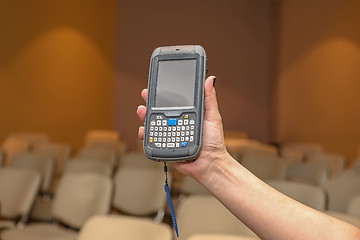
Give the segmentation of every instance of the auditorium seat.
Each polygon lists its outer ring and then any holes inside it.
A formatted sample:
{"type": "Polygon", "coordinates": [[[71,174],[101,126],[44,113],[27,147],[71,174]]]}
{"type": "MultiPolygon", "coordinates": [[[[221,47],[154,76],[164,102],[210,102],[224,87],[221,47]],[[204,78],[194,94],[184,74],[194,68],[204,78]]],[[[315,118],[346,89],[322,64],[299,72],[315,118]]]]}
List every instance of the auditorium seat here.
{"type": "Polygon", "coordinates": [[[63,176],[60,182],[54,199],[54,203],[52,207],[52,214],[53,218],[68,228],[65,228],[57,224],[43,223],[33,224],[29,225],[22,229],[6,230],[2,233],[2,240],[55,240],[75,240],[77,237],[77,229],[80,229],[87,219],[91,218],[92,216],[108,214],[110,209],[112,190],[112,183],[110,179],[101,175],[88,173],[89,174],[68,174],[63,176]]]}
{"type": "Polygon", "coordinates": [[[133,240],[173,240],[172,232],[170,228],[167,224],[161,223],[156,223],[148,219],[126,216],[97,216],[89,219],[81,230],[79,234],[78,240],[98,240],[102,239],[107,240],[126,240],[124,239],[133,240]]]}

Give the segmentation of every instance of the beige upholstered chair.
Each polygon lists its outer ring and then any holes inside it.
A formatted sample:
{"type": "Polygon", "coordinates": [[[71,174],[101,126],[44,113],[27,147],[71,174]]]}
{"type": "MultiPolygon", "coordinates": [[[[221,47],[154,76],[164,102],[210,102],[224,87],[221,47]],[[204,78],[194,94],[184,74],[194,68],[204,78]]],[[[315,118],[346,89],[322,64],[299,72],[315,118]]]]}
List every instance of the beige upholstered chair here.
{"type": "Polygon", "coordinates": [[[46,133],[38,132],[14,132],[10,134],[9,133],[9,138],[13,138],[20,139],[27,141],[30,143],[30,149],[32,150],[36,148],[40,145],[49,141],[49,137],[46,133]]]}
{"type": "MultiPolygon", "coordinates": [[[[68,161],[63,171],[63,176],[67,174],[75,174],[94,173],[102,175],[110,178],[113,172],[112,167],[109,163],[97,160],[91,159],[89,160],[76,160],[68,161]]],[[[51,221],[52,217],[51,210],[53,202],[46,199],[38,199],[35,204],[32,212],[31,213],[31,218],[35,220],[46,221],[51,221]]]]}
{"type": "MultiPolygon", "coordinates": [[[[103,215],[109,213],[112,191],[112,181],[107,177],[102,176],[98,174],[89,173],[87,174],[68,174],[63,176],[59,184],[54,200],[52,208],[52,217],[65,225],[73,229],[80,229],[87,219],[97,215],[103,215]]],[[[77,232],[66,229],[55,224],[33,224],[19,230],[12,230],[4,231],[2,235],[2,240],[18,240],[26,239],[49,240],[53,239],[60,240],[75,240],[77,236],[77,232]]]]}
{"type": "Polygon", "coordinates": [[[341,155],[335,154],[330,154],[326,153],[328,154],[317,154],[313,155],[308,158],[308,164],[312,164],[313,165],[326,167],[329,170],[331,179],[335,179],[345,168],[345,157],[341,155]]]}
{"type": "MultiPolygon", "coordinates": [[[[166,194],[164,190],[165,175],[163,171],[159,171],[156,169],[134,168],[120,167],[116,173],[115,178],[115,191],[113,201],[113,207],[122,212],[133,215],[148,215],[153,214],[165,207],[166,201],[166,194]]],[[[171,180],[171,176],[169,174],[169,182],[171,180]]]]}
{"type": "Polygon", "coordinates": [[[120,138],[120,134],[116,131],[112,130],[100,130],[102,129],[97,130],[93,129],[95,130],[90,130],[86,133],[85,138],[85,147],[91,147],[98,142],[118,142],[120,138]]]}
{"type": "Polygon", "coordinates": [[[277,157],[278,155],[277,151],[272,151],[276,148],[270,148],[271,150],[270,150],[267,148],[250,148],[248,149],[244,149],[241,154],[243,159],[245,158],[252,159],[267,159],[277,157]]]}
{"type": "Polygon", "coordinates": [[[323,186],[327,192],[329,197],[328,202],[328,210],[333,211],[341,212],[345,213],[349,205],[351,199],[355,196],[360,194],[360,174],[352,172],[343,172],[338,178],[325,182],[323,186]]]}
{"type": "Polygon", "coordinates": [[[128,152],[122,158],[120,167],[124,167],[143,168],[154,168],[160,170],[158,171],[162,171],[163,167],[163,164],[159,163],[149,159],[145,156],[144,152],[128,152]]]}
{"type": "Polygon", "coordinates": [[[285,179],[287,163],[281,158],[276,156],[266,156],[264,155],[263,157],[255,156],[255,158],[252,154],[251,156],[243,155],[242,159],[241,164],[255,175],[261,179],[264,180],[276,179],[277,180],[285,179]]]}
{"type": "Polygon", "coordinates": [[[241,139],[248,138],[248,134],[246,132],[238,130],[225,130],[224,133],[224,137],[228,139],[241,139]]]}
{"type": "Polygon", "coordinates": [[[180,240],[184,240],[192,235],[197,234],[202,234],[206,233],[211,234],[232,234],[257,238],[257,236],[240,221],[231,213],[213,196],[201,196],[191,195],[181,201],[176,212],[177,216],[180,240]]]}
{"type": "Polygon", "coordinates": [[[105,176],[111,177],[113,169],[113,167],[111,163],[94,159],[87,159],[89,160],[83,159],[77,159],[70,161],[67,163],[63,172],[64,176],[65,174],[74,173],[85,173],[89,172],[101,174],[105,176]]]}
{"type": "Polygon", "coordinates": [[[351,198],[349,204],[348,209],[347,207],[347,212],[348,214],[356,216],[360,218],[360,194],[358,195],[357,195],[351,198]]]}
{"type": "Polygon", "coordinates": [[[309,157],[313,155],[323,153],[323,146],[319,144],[313,143],[309,143],[296,142],[292,143],[288,143],[282,144],[280,152],[292,150],[295,151],[300,152],[303,154],[305,161],[309,157]]]}
{"type": "Polygon", "coordinates": [[[301,151],[295,149],[287,148],[282,148],[284,149],[280,149],[280,156],[282,157],[290,164],[300,163],[303,162],[304,158],[304,153],[301,151]]]}
{"type": "Polygon", "coordinates": [[[30,149],[30,142],[26,140],[22,139],[14,138],[10,138],[8,137],[3,143],[1,147],[2,151],[5,153],[5,157],[4,164],[5,166],[9,165],[14,155],[21,153],[26,152],[30,149]]]}
{"type": "Polygon", "coordinates": [[[288,180],[312,185],[320,186],[326,181],[329,179],[329,174],[327,168],[322,166],[318,166],[310,164],[306,164],[299,163],[295,164],[288,165],[286,172],[286,177],[288,180]]]}
{"type": "MultiPolygon", "coordinates": [[[[94,173],[102,175],[107,177],[111,177],[113,172],[112,166],[109,163],[97,160],[92,159],[88,160],[82,160],[72,160],[67,162],[63,171],[62,175],[71,174],[75,174],[94,173]]],[[[32,212],[31,213],[31,218],[35,220],[46,221],[51,221],[52,217],[51,214],[51,210],[53,202],[46,199],[38,199],[36,202],[32,212]]]]}
{"type": "Polygon", "coordinates": [[[87,160],[95,160],[102,161],[108,163],[111,167],[115,167],[116,165],[116,153],[115,151],[111,149],[99,148],[83,148],[79,153],[77,157],[78,159],[87,160]]]}
{"type": "Polygon", "coordinates": [[[40,187],[41,192],[48,193],[50,192],[50,189],[53,178],[54,170],[55,163],[53,158],[49,157],[48,155],[44,155],[39,153],[21,153],[14,156],[10,165],[11,168],[24,169],[29,169],[33,170],[37,172],[41,175],[41,189],[40,187]]]}
{"type": "Polygon", "coordinates": [[[110,150],[116,153],[116,166],[120,165],[119,164],[120,159],[121,160],[123,156],[126,152],[128,148],[128,146],[127,142],[121,140],[116,142],[106,141],[99,141],[95,142],[89,147],[84,147],[87,148],[98,148],[108,150],[110,150]]]}
{"type": "Polygon", "coordinates": [[[195,234],[186,239],[187,240],[249,240],[258,239],[253,237],[249,237],[238,235],[220,234],[195,234]]]}
{"type": "Polygon", "coordinates": [[[34,150],[34,152],[40,153],[44,155],[47,155],[51,157],[55,160],[55,176],[57,177],[61,175],[64,167],[68,160],[70,159],[72,152],[71,146],[67,144],[59,143],[46,142],[38,146],[34,150]]]}
{"type": "Polygon", "coordinates": [[[260,143],[259,141],[252,139],[241,139],[232,138],[228,139],[225,139],[225,143],[227,148],[229,152],[235,153],[241,156],[243,152],[247,150],[252,150],[265,153],[274,154],[276,155],[278,151],[276,147],[266,144],[260,143]]]}
{"type": "MultiPolygon", "coordinates": [[[[39,190],[40,184],[40,175],[35,171],[19,169],[1,168],[0,171],[0,197],[1,209],[0,214],[1,218],[11,220],[20,219],[25,222],[29,214],[39,190]]],[[[10,226],[3,221],[0,221],[0,228],[6,226],[10,226]]]]}
{"type": "Polygon", "coordinates": [[[291,182],[287,181],[267,181],[268,184],[280,192],[289,197],[305,205],[320,211],[324,211],[326,202],[326,194],[324,190],[320,187],[308,185],[307,184],[291,182]]]}
{"type": "Polygon", "coordinates": [[[172,240],[172,232],[169,226],[165,224],[156,223],[148,219],[138,218],[126,216],[96,216],[89,219],[81,230],[79,234],[78,240],[102,240],[100,239],[109,240],[154,240],[172,240]]]}

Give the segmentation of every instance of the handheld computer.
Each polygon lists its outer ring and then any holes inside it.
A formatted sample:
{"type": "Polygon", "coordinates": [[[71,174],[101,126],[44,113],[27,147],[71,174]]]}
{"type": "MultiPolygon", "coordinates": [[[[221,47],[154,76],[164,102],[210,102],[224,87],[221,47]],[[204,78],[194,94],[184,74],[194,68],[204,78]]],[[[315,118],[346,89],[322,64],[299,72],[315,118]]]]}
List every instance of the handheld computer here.
{"type": "Polygon", "coordinates": [[[145,119],[144,146],[143,146],[145,154],[148,158],[156,161],[171,162],[192,161],[196,159],[200,152],[202,140],[202,133],[204,109],[204,84],[207,68],[205,50],[199,45],[187,45],[183,46],[173,46],[156,48],[153,52],[151,57],[148,84],[147,112],[145,119]]]}

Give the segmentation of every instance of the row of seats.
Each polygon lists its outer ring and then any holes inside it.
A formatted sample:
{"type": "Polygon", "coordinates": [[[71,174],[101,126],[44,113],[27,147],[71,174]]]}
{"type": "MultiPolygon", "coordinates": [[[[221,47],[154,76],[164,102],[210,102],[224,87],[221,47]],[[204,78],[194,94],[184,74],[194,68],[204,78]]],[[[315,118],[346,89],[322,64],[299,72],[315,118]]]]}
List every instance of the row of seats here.
{"type": "MultiPolygon", "coordinates": [[[[95,215],[100,215],[109,214],[111,207],[125,214],[146,216],[155,213],[160,209],[164,209],[166,201],[166,196],[163,190],[164,177],[163,173],[154,169],[124,168],[119,168],[113,180],[109,177],[95,173],[69,173],[62,176],[56,191],[51,206],[51,219],[59,222],[73,229],[80,229],[86,220],[95,215]]],[[[40,189],[40,177],[38,173],[30,170],[4,168],[0,170],[0,199],[2,206],[1,217],[11,219],[26,219],[34,202],[38,189],[40,189]]],[[[34,235],[34,239],[53,239],[57,236],[72,235],[76,233],[62,228],[57,225],[49,224],[32,224],[20,230],[18,229],[8,230],[3,232],[2,239],[28,239],[22,237],[34,235]],[[54,238],[51,236],[54,232],[54,238]]],[[[5,226],[10,227],[8,221],[5,226]]]]}
{"type": "MultiPolygon", "coordinates": [[[[26,152],[40,152],[51,153],[55,157],[57,168],[57,173],[61,172],[63,165],[72,154],[72,148],[67,144],[50,142],[49,137],[47,134],[36,132],[19,132],[10,134],[4,141],[1,146],[1,150],[6,155],[2,157],[3,165],[7,166],[15,154],[26,152]]],[[[109,130],[90,130],[85,135],[83,148],[93,148],[110,149],[121,155],[127,147],[126,143],[120,140],[120,135],[117,131],[109,130]]]]}
{"type": "MultiPolygon", "coordinates": [[[[128,237],[127,239],[137,239],[133,237],[140,234],[139,239],[162,239],[162,233],[165,239],[172,239],[173,235],[168,226],[160,223],[156,224],[152,221],[126,216],[115,216],[107,217],[98,215],[108,215],[112,196],[112,182],[108,177],[93,173],[84,173],[63,175],[55,195],[51,213],[53,218],[63,225],[46,223],[28,225],[21,229],[4,230],[0,237],[5,240],[24,239],[100,239],[93,236],[109,236],[105,239],[113,239],[117,236],[128,237]],[[75,229],[81,229],[80,234],[70,229],[61,227],[62,225],[75,229]],[[114,223],[123,223],[115,228],[114,223]],[[145,227],[140,232],[138,227],[145,227]],[[105,229],[111,228],[110,233],[105,229]],[[149,230],[154,228],[158,230],[149,230]]],[[[196,217],[206,217],[210,211],[214,222],[220,221],[221,225],[217,224],[218,233],[222,233],[223,226],[228,226],[231,222],[249,232],[248,236],[254,236],[247,228],[232,215],[212,196],[208,201],[206,197],[193,196],[185,199],[177,209],[178,218],[181,229],[181,239],[186,239],[192,235],[193,228],[191,222],[197,224],[196,217]],[[198,215],[200,208],[206,211],[198,215]],[[224,213],[226,218],[221,217],[224,213]],[[208,204],[209,201],[215,205],[208,204]],[[209,207],[207,211],[205,205],[209,207]]],[[[152,202],[160,202],[150,198],[165,196],[162,190],[163,178],[159,184],[154,182],[155,177],[143,178],[145,172],[135,168],[129,168],[124,175],[124,179],[120,181],[127,190],[125,198],[118,194],[115,188],[114,201],[118,201],[117,207],[125,212],[135,215],[146,214],[146,212],[140,212],[141,206],[148,205],[152,202]],[[125,205],[130,205],[133,207],[125,210],[125,205]],[[158,195],[154,190],[160,193],[158,195]]],[[[0,184],[0,186],[9,186],[11,191],[16,190],[15,196],[26,201],[24,189],[32,189],[32,197],[36,192],[36,187],[29,188],[29,185],[36,185],[40,187],[39,175],[29,170],[22,170],[6,168],[0,170],[0,182],[10,182],[17,185],[0,184]],[[33,178],[20,176],[26,172],[27,176],[32,172],[33,178]]],[[[4,209],[14,209],[12,194],[8,192],[1,192],[0,196],[7,196],[9,205],[13,204],[13,208],[5,207],[4,209]]],[[[243,234],[243,231],[225,231],[224,234],[243,234]]],[[[7,204],[6,199],[2,199],[3,204],[7,204]]],[[[27,210],[32,205],[27,203],[27,210]]],[[[217,232],[215,227],[210,232],[217,232]]],[[[14,217],[19,212],[14,211],[14,217]]],[[[120,167],[119,172],[125,169],[120,167]]],[[[201,232],[195,230],[194,234],[201,232]]],[[[212,224],[206,224],[208,228],[212,224]]]]}
{"type": "MultiPolygon", "coordinates": [[[[68,161],[61,172],[64,177],[68,175],[81,175],[86,172],[97,172],[106,177],[112,176],[112,171],[99,171],[99,169],[102,169],[98,163],[100,161],[95,161],[91,160],[91,156],[97,155],[95,153],[90,153],[85,157],[81,157],[82,153],[80,152],[75,160],[68,161]],[[93,167],[91,162],[96,163],[93,167]]],[[[122,169],[132,168],[134,170],[139,170],[139,168],[151,169],[153,168],[162,175],[161,185],[162,183],[163,185],[164,177],[162,170],[161,165],[152,162],[144,158],[144,161],[140,160],[139,154],[132,153],[130,154],[126,154],[121,160],[121,162],[115,162],[115,164],[112,164],[110,168],[115,170],[114,165],[120,165],[120,167],[116,173],[114,178],[114,182],[117,182],[116,177],[118,172],[122,169]]],[[[179,224],[184,231],[181,231],[182,239],[199,237],[201,240],[201,232],[192,232],[189,230],[191,226],[186,227],[186,222],[194,222],[195,217],[191,215],[192,219],[187,220],[187,218],[181,217],[183,212],[181,209],[187,209],[183,207],[186,203],[188,199],[192,200],[192,196],[180,202],[177,212],[179,219],[179,224]],[[190,232],[187,234],[187,230],[190,232]],[[199,236],[193,236],[194,234],[199,236]]],[[[175,188],[177,184],[178,185],[177,189],[179,193],[184,194],[191,194],[198,193],[198,188],[196,187],[196,183],[193,179],[185,177],[186,178],[180,177],[181,181],[174,182],[175,188]]],[[[134,191],[134,189],[140,189],[145,184],[137,179],[131,179],[131,176],[139,176],[139,172],[136,171],[132,173],[128,173],[127,177],[122,181],[124,186],[131,189],[128,191],[134,191]],[[139,185],[135,184],[139,181],[139,185]]],[[[206,231],[204,232],[215,234],[214,239],[220,236],[225,238],[220,239],[225,239],[227,238],[221,234],[241,235],[245,235],[249,237],[254,237],[250,230],[245,227],[238,227],[238,229],[246,229],[245,231],[239,232],[227,230],[223,231],[206,231]]],[[[237,155],[239,160],[242,164],[246,165],[246,159],[248,159],[249,165],[245,166],[250,169],[251,169],[251,164],[254,164],[256,160],[251,160],[251,157],[243,157],[247,155],[242,153],[237,155]]],[[[101,225],[101,221],[105,221],[109,220],[109,222],[121,220],[106,217],[98,218],[90,218],[89,222],[94,221],[101,225]]],[[[123,210],[120,208],[115,207],[123,213],[134,215],[143,215],[139,213],[123,210]]],[[[272,167],[271,161],[262,164],[263,169],[268,169],[272,167]]],[[[150,194],[157,195],[152,192],[151,188],[148,188],[149,191],[144,195],[143,200],[147,200],[149,198],[147,196],[150,194]]],[[[95,146],[99,143],[94,142],[92,146],[84,149],[83,150],[85,153],[87,149],[103,149],[103,147],[96,148],[92,147],[95,146]]],[[[267,146],[269,152],[275,152],[277,157],[277,149],[275,149],[271,146],[267,146]]],[[[127,201],[133,204],[134,200],[140,196],[131,196],[127,201]]],[[[85,224],[80,233],[79,238],[85,232],[84,234],[89,231],[85,231],[87,224],[85,224]]],[[[234,219],[234,226],[241,225],[241,223],[236,219],[234,219]]],[[[231,226],[230,221],[224,221],[223,223],[228,226],[231,226]]],[[[161,187],[157,187],[157,189],[161,190],[161,194],[164,196],[162,185],[161,187]]],[[[208,216],[207,219],[214,219],[214,218],[204,213],[203,216],[208,216]]],[[[58,194],[58,190],[55,193],[54,203],[56,201],[56,197],[58,194]]],[[[203,202],[203,206],[205,206],[204,202],[205,196],[203,200],[202,196],[200,203],[203,202]]],[[[202,193],[207,193],[207,190],[203,188],[200,190],[204,192],[202,193]]],[[[129,221],[123,215],[123,219],[120,221],[129,221]]],[[[309,164],[300,163],[300,166],[304,165],[308,166],[309,164]]],[[[271,179],[267,177],[262,177],[264,180],[271,179]]],[[[289,174],[285,174],[285,179],[288,178],[289,174]]],[[[252,170],[256,174],[262,175],[258,173],[253,169],[252,170]]],[[[61,187],[62,178],[58,186],[61,187]]],[[[285,167],[287,173],[289,168],[290,167],[285,167]]],[[[114,205],[116,196],[113,199],[114,203],[112,204],[114,205]]],[[[116,235],[114,232],[114,236],[123,236],[121,235],[116,235]]],[[[124,196],[120,196],[119,199],[122,198],[122,200],[124,196]]],[[[194,209],[190,212],[196,212],[194,209]]],[[[294,176],[292,180],[296,180],[294,176]]],[[[63,219],[59,221],[63,223],[63,219]]],[[[234,236],[228,236],[231,237],[237,238],[234,236]]],[[[219,204],[215,199],[214,201],[219,204]]],[[[107,146],[109,144],[103,144],[107,146]]],[[[175,178],[175,180],[180,180],[176,178],[175,178]]],[[[156,185],[153,182],[152,185],[156,185]]],[[[110,239],[110,236],[106,239],[110,239]]],[[[145,239],[151,239],[150,237],[145,239]]],[[[193,197],[198,197],[197,195],[193,197]]],[[[197,207],[200,209],[202,207],[197,207]]],[[[212,224],[207,224],[210,226],[212,224]]],[[[36,239],[41,239],[40,237],[36,239]]],[[[115,232],[117,232],[115,228],[115,232]]],[[[116,183],[115,186],[116,189],[116,183]]]]}

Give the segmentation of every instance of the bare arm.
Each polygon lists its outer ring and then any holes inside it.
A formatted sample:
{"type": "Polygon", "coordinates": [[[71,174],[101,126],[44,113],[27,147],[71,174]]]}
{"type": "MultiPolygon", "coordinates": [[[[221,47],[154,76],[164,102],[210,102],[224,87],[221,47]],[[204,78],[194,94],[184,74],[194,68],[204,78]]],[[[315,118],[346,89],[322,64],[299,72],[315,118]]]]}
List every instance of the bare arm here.
{"type": "MultiPolygon", "coordinates": [[[[252,174],[229,155],[225,148],[221,116],[218,110],[215,88],[213,86],[214,77],[210,77],[206,80],[205,87],[205,114],[202,150],[197,160],[190,163],[179,163],[173,164],[177,169],[183,173],[191,176],[203,185],[227,208],[240,220],[244,223],[260,237],[263,239],[274,239],[278,240],[283,239],[333,239],[339,240],[360,239],[360,230],[353,226],[324,214],[295,201],[278,192],[252,174]]],[[[140,118],[143,122],[147,109],[143,106],[139,106],[137,112],[140,118]]],[[[143,138],[143,127],[139,127],[139,138],[143,138]]],[[[142,96],[146,102],[147,90],[142,90],[142,96]]]]}

